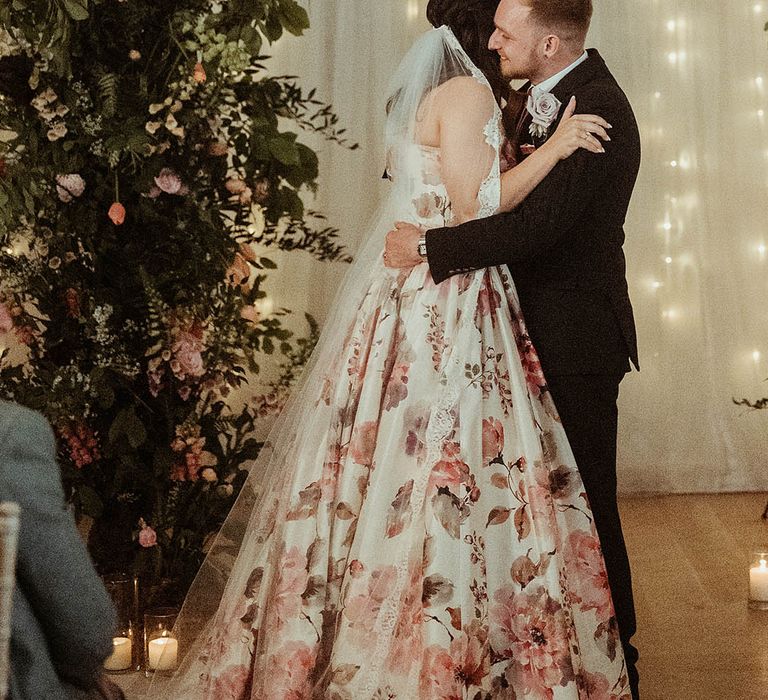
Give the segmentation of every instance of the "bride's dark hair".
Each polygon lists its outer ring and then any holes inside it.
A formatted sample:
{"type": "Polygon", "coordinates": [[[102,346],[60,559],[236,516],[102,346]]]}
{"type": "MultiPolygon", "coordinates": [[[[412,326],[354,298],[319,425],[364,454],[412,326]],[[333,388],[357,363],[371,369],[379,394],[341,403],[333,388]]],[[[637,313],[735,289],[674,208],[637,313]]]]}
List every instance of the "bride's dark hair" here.
{"type": "Polygon", "coordinates": [[[501,97],[507,97],[510,87],[501,72],[499,54],[488,49],[489,40],[495,29],[494,17],[498,4],[498,0],[429,0],[426,12],[427,19],[435,28],[445,25],[450,28],[469,57],[487,78],[497,100],[501,97]]]}

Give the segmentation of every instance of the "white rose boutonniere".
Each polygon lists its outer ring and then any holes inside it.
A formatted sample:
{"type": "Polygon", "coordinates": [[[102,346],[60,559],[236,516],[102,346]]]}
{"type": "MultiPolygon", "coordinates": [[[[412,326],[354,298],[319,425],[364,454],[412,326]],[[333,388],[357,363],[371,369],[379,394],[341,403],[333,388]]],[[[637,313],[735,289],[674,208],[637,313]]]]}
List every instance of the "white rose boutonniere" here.
{"type": "Polygon", "coordinates": [[[531,114],[533,121],[529,128],[530,135],[537,138],[542,138],[546,136],[550,127],[553,123],[559,113],[561,106],[561,102],[551,93],[546,92],[538,95],[529,94],[527,104],[527,110],[531,114]]]}

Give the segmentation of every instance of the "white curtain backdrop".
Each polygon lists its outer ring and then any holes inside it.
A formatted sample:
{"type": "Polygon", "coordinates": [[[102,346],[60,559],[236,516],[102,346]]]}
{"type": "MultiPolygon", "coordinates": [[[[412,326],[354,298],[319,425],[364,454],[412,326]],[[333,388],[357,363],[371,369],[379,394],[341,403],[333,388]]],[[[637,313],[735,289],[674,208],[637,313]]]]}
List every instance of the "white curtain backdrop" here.
{"type": "MultiPolygon", "coordinates": [[[[766,193],[768,182],[768,41],[762,27],[768,19],[768,3],[749,0],[595,0],[595,17],[589,43],[599,49],[628,95],[638,116],[644,143],[643,167],[628,221],[626,252],[641,345],[642,373],[630,375],[621,387],[620,478],[623,492],[700,492],[768,490],[768,412],[748,412],[731,404],[731,397],[768,395],[768,243],[766,193]]],[[[295,74],[333,105],[361,149],[353,153],[315,140],[322,163],[319,195],[310,205],[327,213],[353,251],[363,223],[375,207],[383,187],[381,137],[388,76],[414,37],[428,27],[423,17],[426,0],[391,0],[383,4],[346,0],[308,0],[312,28],[304,38],[283,40],[273,47],[277,72],[295,74]]],[[[309,311],[322,321],[344,266],[323,265],[293,254],[285,256],[271,289],[276,305],[309,311]]]]}

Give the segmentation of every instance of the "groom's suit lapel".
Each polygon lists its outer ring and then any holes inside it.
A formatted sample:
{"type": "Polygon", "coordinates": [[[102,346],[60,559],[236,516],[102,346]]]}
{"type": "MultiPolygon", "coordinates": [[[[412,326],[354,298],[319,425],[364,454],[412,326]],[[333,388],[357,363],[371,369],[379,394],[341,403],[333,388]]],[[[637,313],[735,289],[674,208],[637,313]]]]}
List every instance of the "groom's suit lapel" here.
{"type": "MultiPolygon", "coordinates": [[[[580,88],[605,74],[607,70],[606,64],[596,49],[588,49],[588,58],[569,73],[555,86],[551,93],[560,101],[562,106],[557,118],[550,127],[546,136],[542,138],[534,139],[534,144],[539,148],[555,132],[561,120],[566,107],[571,98],[577,93],[580,88]]],[[[577,100],[577,113],[579,107],[577,100]]]]}

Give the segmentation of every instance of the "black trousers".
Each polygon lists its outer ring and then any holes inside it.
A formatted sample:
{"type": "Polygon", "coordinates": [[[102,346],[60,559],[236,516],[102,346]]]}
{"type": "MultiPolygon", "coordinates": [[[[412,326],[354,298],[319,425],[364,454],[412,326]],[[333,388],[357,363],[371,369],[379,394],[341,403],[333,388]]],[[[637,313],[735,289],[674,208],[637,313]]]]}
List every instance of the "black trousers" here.
{"type": "Polygon", "coordinates": [[[576,459],[594,515],[596,527],[600,538],[634,700],[639,700],[637,663],[638,651],[630,642],[636,631],[636,623],[630,566],[621,524],[617,501],[617,474],[616,464],[618,413],[617,401],[622,375],[584,375],[548,376],[548,385],[576,459]]]}

